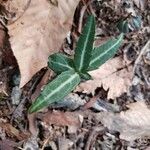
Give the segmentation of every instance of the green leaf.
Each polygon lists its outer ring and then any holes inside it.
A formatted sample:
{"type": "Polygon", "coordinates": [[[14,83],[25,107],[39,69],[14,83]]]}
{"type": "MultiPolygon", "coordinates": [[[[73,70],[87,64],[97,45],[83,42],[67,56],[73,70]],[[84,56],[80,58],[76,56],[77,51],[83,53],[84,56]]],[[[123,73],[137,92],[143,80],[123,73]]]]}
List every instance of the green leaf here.
{"type": "Polygon", "coordinates": [[[73,70],[73,60],[66,56],[66,55],[59,53],[55,53],[57,54],[54,54],[49,57],[48,64],[49,68],[51,68],[55,73],[59,73],[58,74],[68,70],[73,70]]]}
{"type": "Polygon", "coordinates": [[[77,72],[76,74],[74,71],[68,71],[61,73],[58,77],[51,82],[45,86],[44,90],[42,91],[40,95],[35,101],[29,109],[29,113],[32,113],[38,111],[43,108],[48,106],[49,104],[60,101],[61,100],[71,92],[80,82],[80,77],[77,72]]]}
{"type": "Polygon", "coordinates": [[[93,16],[89,16],[86,24],[84,28],[83,27],[83,31],[79,38],[78,43],[77,41],[77,46],[75,50],[74,63],[76,68],[79,72],[82,71],[87,71],[87,69],[89,66],[91,55],[93,47],[94,38],[95,34],[95,18],[93,16]]]}
{"type": "Polygon", "coordinates": [[[124,33],[128,33],[129,31],[128,23],[125,19],[124,22],[122,19],[118,24],[117,26],[120,32],[124,33]]]}
{"type": "Polygon", "coordinates": [[[120,46],[122,42],[123,38],[123,34],[119,34],[121,35],[117,37],[119,38],[114,39],[116,38],[114,38],[108,41],[102,45],[98,47],[95,47],[93,50],[93,51],[89,67],[88,69],[89,71],[94,70],[98,68],[109,59],[113,57],[120,46]]]}
{"type": "Polygon", "coordinates": [[[87,80],[91,80],[92,79],[91,75],[87,73],[88,72],[82,73],[80,72],[79,74],[82,79],[87,80]]]}

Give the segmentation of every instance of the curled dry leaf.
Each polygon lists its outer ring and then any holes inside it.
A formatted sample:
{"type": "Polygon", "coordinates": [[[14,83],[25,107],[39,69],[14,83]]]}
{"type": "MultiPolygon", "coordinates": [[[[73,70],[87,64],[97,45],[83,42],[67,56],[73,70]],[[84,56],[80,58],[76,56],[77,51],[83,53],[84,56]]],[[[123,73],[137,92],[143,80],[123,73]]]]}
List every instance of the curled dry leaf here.
{"type": "Polygon", "coordinates": [[[94,93],[95,89],[102,86],[105,90],[109,90],[108,93],[108,98],[112,98],[113,99],[128,91],[128,89],[131,83],[132,75],[132,66],[130,66],[126,67],[126,64],[121,57],[117,57],[108,61],[99,68],[99,69],[89,72],[93,79],[86,82],[80,84],[76,89],[76,91],[81,91],[85,93],[94,93]]]}
{"type": "Polygon", "coordinates": [[[114,114],[115,113],[107,113],[105,112],[101,114],[102,118],[101,117],[101,121],[104,125],[105,126],[111,130],[117,131],[120,132],[120,138],[129,141],[134,140],[138,138],[146,136],[150,137],[150,110],[147,105],[142,101],[138,101],[140,102],[133,103],[128,106],[129,108],[129,110],[114,114]]]}
{"type": "Polygon", "coordinates": [[[10,37],[10,41],[13,52],[18,62],[21,74],[21,80],[20,87],[23,87],[31,78],[31,77],[41,69],[47,66],[48,56],[56,52],[58,52],[65,37],[70,29],[72,22],[75,9],[78,4],[79,0],[58,0],[58,6],[52,4],[47,0],[35,0],[37,1],[31,0],[30,4],[22,16],[12,24],[8,25],[8,28],[10,37]]]}

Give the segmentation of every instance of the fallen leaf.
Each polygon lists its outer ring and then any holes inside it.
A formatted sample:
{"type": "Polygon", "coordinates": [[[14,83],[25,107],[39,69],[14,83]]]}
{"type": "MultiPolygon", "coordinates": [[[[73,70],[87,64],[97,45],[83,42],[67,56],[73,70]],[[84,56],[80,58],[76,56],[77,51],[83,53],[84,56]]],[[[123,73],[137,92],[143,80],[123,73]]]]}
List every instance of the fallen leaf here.
{"type": "Polygon", "coordinates": [[[38,141],[36,137],[32,136],[29,138],[28,139],[24,144],[23,149],[26,150],[38,150],[39,148],[38,142],[36,141],[38,141]]]}
{"type": "Polygon", "coordinates": [[[38,128],[36,122],[36,114],[34,113],[32,114],[28,114],[29,128],[30,133],[35,137],[37,137],[38,133],[39,133],[38,128]]]}
{"type": "Polygon", "coordinates": [[[4,46],[4,42],[6,34],[2,25],[0,23],[0,68],[2,68],[3,67],[2,62],[2,55],[3,57],[2,49],[4,46]]]}
{"type": "Polygon", "coordinates": [[[0,70],[0,99],[4,96],[8,96],[8,90],[9,92],[8,88],[9,90],[8,85],[8,75],[7,71],[3,69],[4,70],[0,70]]]}
{"type": "Polygon", "coordinates": [[[55,103],[52,104],[48,107],[55,108],[67,108],[67,110],[74,110],[84,105],[85,103],[86,105],[86,100],[81,98],[78,94],[72,93],[70,93],[70,94],[66,96],[63,100],[64,101],[62,101],[55,103]]]}
{"type": "Polygon", "coordinates": [[[62,138],[58,138],[58,146],[59,148],[57,149],[67,150],[71,148],[73,146],[74,142],[67,138],[61,137],[62,138]]]}
{"type": "Polygon", "coordinates": [[[21,74],[21,80],[20,87],[22,87],[31,79],[33,75],[39,71],[42,68],[47,66],[48,56],[53,53],[58,52],[64,39],[69,31],[72,24],[73,17],[75,9],[78,4],[79,0],[58,0],[58,6],[56,6],[52,4],[46,0],[40,1],[42,0],[35,0],[37,1],[32,0],[23,15],[13,23],[7,26],[8,28],[8,32],[10,36],[10,41],[13,52],[18,62],[21,74]]]}
{"type": "Polygon", "coordinates": [[[144,150],[150,150],[150,146],[149,146],[144,150]]]}
{"type": "Polygon", "coordinates": [[[130,64],[127,68],[126,65],[126,64],[121,57],[117,57],[108,61],[99,68],[99,69],[89,72],[90,75],[92,76],[93,80],[90,80],[86,82],[80,84],[76,89],[76,91],[81,91],[85,93],[94,93],[95,89],[102,86],[105,90],[109,90],[107,98],[111,98],[113,99],[128,91],[128,89],[131,83],[132,75],[132,67],[130,64]]]}
{"type": "Polygon", "coordinates": [[[141,138],[146,136],[150,137],[150,110],[147,105],[142,101],[138,101],[140,102],[133,103],[128,106],[129,108],[129,110],[125,111],[120,112],[122,113],[111,113],[105,112],[101,114],[102,118],[101,119],[102,124],[110,130],[112,130],[120,132],[120,138],[129,141],[134,140],[138,138],[141,138]]]}
{"type": "Polygon", "coordinates": [[[3,140],[1,141],[0,142],[0,150],[14,150],[14,148],[16,145],[16,143],[12,141],[8,140],[3,140]]]}
{"type": "Polygon", "coordinates": [[[133,1],[132,1],[124,0],[126,1],[122,1],[122,3],[124,6],[124,8],[127,13],[131,13],[132,16],[137,16],[136,10],[135,10],[134,6],[133,1]]]}
{"type": "Polygon", "coordinates": [[[147,0],[133,0],[134,4],[143,11],[145,8],[145,7],[147,0]]]}
{"type": "Polygon", "coordinates": [[[66,112],[55,111],[51,112],[48,112],[39,117],[40,119],[41,117],[42,121],[48,125],[52,125],[53,123],[53,125],[62,126],[68,126],[68,132],[71,133],[75,133],[78,128],[80,127],[83,120],[81,119],[83,119],[81,115],[79,113],[71,112],[66,112]]]}
{"type": "Polygon", "coordinates": [[[41,88],[42,90],[45,85],[46,85],[53,75],[53,73],[49,68],[45,73],[40,81],[37,86],[34,92],[31,96],[31,100],[32,102],[38,97],[41,92],[41,88]]]}
{"type": "Polygon", "coordinates": [[[8,20],[8,24],[10,24],[17,20],[18,19],[23,15],[25,11],[28,7],[30,4],[31,0],[2,0],[2,3],[0,0],[0,4],[3,6],[4,10],[3,9],[4,13],[4,17],[8,20]]]}
{"type": "Polygon", "coordinates": [[[22,132],[21,132],[10,124],[8,123],[0,122],[0,127],[4,130],[6,131],[4,132],[8,133],[6,134],[12,137],[15,137],[19,140],[24,140],[28,138],[29,136],[29,132],[24,133],[22,132]]]}
{"type": "Polygon", "coordinates": [[[0,23],[0,52],[3,47],[6,34],[5,30],[4,32],[4,28],[0,23]]]}

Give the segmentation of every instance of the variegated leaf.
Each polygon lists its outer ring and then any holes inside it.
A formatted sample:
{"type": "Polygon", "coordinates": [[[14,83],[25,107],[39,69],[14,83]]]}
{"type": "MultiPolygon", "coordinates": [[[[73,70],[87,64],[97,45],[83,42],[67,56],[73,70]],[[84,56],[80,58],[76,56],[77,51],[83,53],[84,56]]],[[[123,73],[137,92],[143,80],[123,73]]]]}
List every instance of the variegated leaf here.
{"type": "Polygon", "coordinates": [[[50,69],[51,68],[55,73],[59,73],[57,74],[64,72],[62,71],[73,70],[73,60],[65,55],[60,53],[56,53],[52,55],[49,57],[48,65],[50,69]]]}
{"type": "Polygon", "coordinates": [[[92,79],[91,75],[86,72],[82,73],[84,72],[79,73],[79,74],[81,78],[81,79],[86,80],[92,80],[92,79]]]}
{"type": "Polygon", "coordinates": [[[122,42],[123,38],[123,34],[120,34],[116,39],[114,38],[108,41],[102,45],[98,47],[95,47],[93,50],[92,56],[91,59],[88,70],[90,70],[88,71],[94,70],[98,68],[103,64],[109,59],[113,57],[120,46],[122,42]]]}
{"type": "Polygon", "coordinates": [[[117,28],[118,28],[120,32],[124,33],[128,33],[129,31],[128,22],[126,20],[122,20],[118,23],[117,28]]]}
{"type": "Polygon", "coordinates": [[[93,45],[95,33],[95,18],[93,16],[89,16],[89,17],[85,26],[83,29],[83,31],[79,38],[75,51],[75,53],[74,62],[77,70],[81,72],[82,71],[87,71],[87,69],[89,66],[90,61],[91,57],[92,49],[93,49],[93,45]]]}
{"type": "Polygon", "coordinates": [[[61,100],[71,92],[80,82],[80,76],[76,73],[73,71],[67,71],[62,73],[59,76],[51,82],[45,86],[44,90],[42,91],[40,95],[35,101],[30,108],[29,111],[31,113],[38,111],[43,108],[47,106],[52,103],[57,102],[61,100]]]}

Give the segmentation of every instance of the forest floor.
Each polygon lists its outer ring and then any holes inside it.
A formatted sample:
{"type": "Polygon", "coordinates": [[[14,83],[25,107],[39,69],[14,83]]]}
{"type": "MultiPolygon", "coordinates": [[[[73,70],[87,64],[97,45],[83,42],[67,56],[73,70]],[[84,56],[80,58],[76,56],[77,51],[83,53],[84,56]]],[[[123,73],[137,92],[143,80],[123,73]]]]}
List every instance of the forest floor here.
{"type": "MultiPolygon", "coordinates": [[[[63,36],[63,31],[57,27],[55,30],[55,24],[51,27],[56,34],[55,41],[47,38],[44,39],[49,41],[55,46],[50,46],[56,49],[55,45],[61,43],[60,51],[71,56],[74,54],[74,49],[78,38],[89,14],[93,14],[96,19],[96,29],[95,46],[100,45],[110,38],[115,37],[120,33],[118,26],[119,23],[127,22],[124,40],[116,55],[99,69],[91,73],[95,77],[90,81],[79,85],[76,90],[71,93],[62,101],[51,105],[47,108],[37,113],[32,114],[28,114],[28,109],[31,104],[40,93],[41,89],[56,75],[46,67],[37,72],[31,74],[33,65],[39,65],[33,63],[31,59],[26,60],[26,58],[37,54],[39,52],[39,56],[42,57],[42,52],[36,51],[28,56],[23,52],[24,47],[22,46],[28,40],[23,37],[23,34],[31,30],[26,30],[18,25],[15,30],[13,24],[21,19],[25,22],[28,20],[33,28],[35,23],[31,18],[24,17],[29,11],[31,2],[12,0],[0,0],[0,93],[0,150],[17,150],[21,149],[28,150],[119,150],[150,150],[150,58],[150,4],[148,0],[81,0],[77,6],[74,14],[71,30],[67,33],[67,37],[61,41],[57,40],[63,36]],[[19,52],[14,52],[15,48],[22,52],[18,58],[19,52]],[[26,64],[32,67],[26,72],[26,64]],[[29,80],[27,79],[28,75],[30,76],[35,75],[29,80]],[[24,86],[21,89],[19,86],[20,84],[24,86]],[[14,6],[16,1],[18,5],[14,6]],[[16,9],[10,9],[11,7],[16,9]]],[[[48,4],[54,7],[59,7],[60,0],[52,0],[48,4]]],[[[31,34],[32,40],[36,42],[38,35],[31,34]]],[[[65,0],[63,5],[67,8],[67,1],[65,0]]],[[[55,33],[51,32],[49,33],[55,36],[55,33]]],[[[44,0],[41,7],[44,7],[44,0]]],[[[48,28],[46,32],[50,32],[48,28]]]]}

